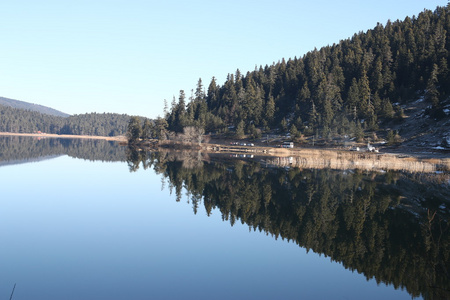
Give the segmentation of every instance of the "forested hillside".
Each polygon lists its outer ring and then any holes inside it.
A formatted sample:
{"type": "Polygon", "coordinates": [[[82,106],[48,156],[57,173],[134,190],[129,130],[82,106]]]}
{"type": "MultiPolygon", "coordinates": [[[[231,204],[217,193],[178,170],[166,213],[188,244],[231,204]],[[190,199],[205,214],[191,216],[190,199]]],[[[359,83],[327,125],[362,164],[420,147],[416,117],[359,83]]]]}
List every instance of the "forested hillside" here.
{"type": "Polygon", "coordinates": [[[65,117],[69,116],[70,115],[49,107],[17,100],[7,98],[3,97],[0,97],[0,105],[27,110],[34,111],[50,115],[65,117]]]}
{"type": "MultiPolygon", "coordinates": [[[[379,23],[373,29],[355,34],[353,37],[308,53],[300,58],[291,58],[258,68],[244,75],[238,70],[233,74],[229,74],[222,86],[213,77],[206,89],[201,78],[188,100],[185,91],[181,90],[178,100],[173,99],[171,106],[167,108],[165,117],[170,131],[181,132],[186,126],[197,126],[208,132],[233,132],[237,138],[246,134],[256,138],[262,132],[276,130],[288,132],[297,137],[312,135],[330,138],[340,135],[349,135],[361,139],[366,135],[376,133],[385,137],[407,119],[406,111],[415,103],[426,103],[419,118],[437,121],[449,120],[450,108],[449,96],[450,90],[449,53],[450,45],[450,6],[422,11],[418,16],[407,17],[402,21],[387,21],[385,25],[379,23]]],[[[429,123],[424,130],[432,130],[433,124],[429,123]]]]}
{"type": "Polygon", "coordinates": [[[109,136],[125,135],[130,117],[124,114],[104,113],[94,113],[75,115],[67,117],[62,117],[40,113],[35,111],[21,109],[0,105],[0,132],[27,133],[39,132],[58,134],[92,135],[109,136]]]}

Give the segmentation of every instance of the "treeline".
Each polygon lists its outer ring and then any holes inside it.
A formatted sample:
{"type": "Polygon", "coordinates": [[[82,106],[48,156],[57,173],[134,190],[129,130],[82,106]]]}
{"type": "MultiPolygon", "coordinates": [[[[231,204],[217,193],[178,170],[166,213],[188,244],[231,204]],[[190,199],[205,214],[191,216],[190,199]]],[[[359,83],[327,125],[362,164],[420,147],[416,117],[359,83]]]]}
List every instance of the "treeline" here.
{"type": "Polygon", "coordinates": [[[208,132],[227,132],[231,128],[238,137],[248,134],[256,138],[261,132],[277,129],[297,135],[318,135],[330,137],[342,134],[357,136],[366,131],[382,129],[389,122],[403,117],[401,105],[423,98],[431,106],[426,113],[435,118],[446,117],[443,109],[450,92],[449,52],[450,46],[450,7],[437,7],[435,11],[425,10],[416,17],[407,17],[402,21],[388,22],[384,25],[379,24],[374,28],[332,45],[311,51],[301,58],[285,59],[271,65],[262,66],[244,75],[238,70],[233,74],[229,74],[224,84],[219,86],[214,76],[206,89],[200,78],[189,99],[182,89],[177,101],[174,96],[170,109],[166,102],[165,117],[169,131],[180,132],[187,126],[196,126],[208,132]]]}
{"type": "Polygon", "coordinates": [[[57,134],[91,135],[110,136],[125,135],[130,117],[124,114],[104,113],[90,113],[70,116],[68,117],[61,117],[50,115],[28,110],[14,108],[0,105],[0,131],[4,132],[23,133],[28,133],[39,132],[57,134]]]}
{"type": "Polygon", "coordinates": [[[449,254],[450,242],[447,204],[450,190],[436,178],[404,174],[397,172],[375,173],[359,171],[345,172],[326,169],[317,170],[292,168],[264,168],[260,163],[237,161],[219,161],[211,157],[204,163],[198,159],[198,153],[168,152],[141,152],[128,150],[128,164],[132,172],[141,166],[145,169],[153,168],[155,172],[167,179],[169,188],[175,192],[178,202],[186,196],[196,214],[202,204],[209,216],[213,210],[220,211],[222,218],[232,225],[236,222],[246,223],[253,230],[262,231],[276,238],[288,239],[305,248],[329,257],[335,261],[341,262],[344,267],[364,274],[367,279],[375,278],[378,283],[392,284],[397,288],[404,288],[414,297],[422,296],[426,299],[447,299],[450,295],[449,277],[450,259],[449,254]]]}
{"type": "Polygon", "coordinates": [[[151,120],[147,118],[132,116],[128,122],[126,135],[129,143],[131,145],[138,143],[142,140],[155,139],[164,140],[168,137],[169,133],[167,129],[168,125],[166,119],[159,117],[155,120],[151,120]]]}
{"type": "Polygon", "coordinates": [[[149,139],[157,139],[161,142],[169,138],[172,142],[172,147],[175,143],[184,144],[189,144],[191,148],[195,144],[200,144],[203,142],[209,141],[210,137],[204,135],[204,129],[197,126],[187,126],[183,127],[183,132],[176,133],[167,129],[168,125],[166,119],[159,117],[155,120],[151,120],[146,118],[132,116],[129,121],[126,135],[129,145],[135,145],[144,143],[148,145],[149,139]]]}

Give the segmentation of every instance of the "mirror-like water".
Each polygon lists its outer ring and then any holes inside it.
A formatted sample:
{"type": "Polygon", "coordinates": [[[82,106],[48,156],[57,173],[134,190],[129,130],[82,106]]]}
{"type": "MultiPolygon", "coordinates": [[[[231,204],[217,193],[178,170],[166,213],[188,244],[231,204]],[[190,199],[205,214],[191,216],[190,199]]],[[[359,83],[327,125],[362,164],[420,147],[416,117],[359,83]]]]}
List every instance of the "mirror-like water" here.
{"type": "Polygon", "coordinates": [[[0,298],[8,299],[16,282],[13,299],[331,299],[409,299],[413,297],[435,299],[448,296],[449,244],[449,184],[447,174],[405,174],[397,172],[375,173],[361,171],[264,167],[258,162],[209,157],[207,161],[198,161],[199,155],[164,153],[136,153],[108,142],[17,139],[0,139],[1,208],[0,213],[0,298]]]}

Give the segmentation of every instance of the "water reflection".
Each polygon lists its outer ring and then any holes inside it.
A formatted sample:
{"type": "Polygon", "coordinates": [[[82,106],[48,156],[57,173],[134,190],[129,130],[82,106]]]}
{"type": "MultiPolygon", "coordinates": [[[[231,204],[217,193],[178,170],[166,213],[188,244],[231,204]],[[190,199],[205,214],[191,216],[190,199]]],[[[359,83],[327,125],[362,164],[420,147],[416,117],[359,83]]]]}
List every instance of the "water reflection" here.
{"type": "Polygon", "coordinates": [[[301,247],[321,254],[341,263],[346,268],[363,274],[367,278],[375,278],[378,283],[383,283],[406,289],[413,297],[420,296],[426,299],[450,299],[450,265],[449,208],[450,190],[448,173],[409,173],[394,171],[370,172],[360,169],[348,169],[306,168],[292,167],[292,161],[280,168],[280,162],[286,163],[286,159],[278,160],[252,156],[238,157],[182,151],[147,152],[128,149],[111,142],[90,140],[35,139],[18,137],[0,138],[0,165],[40,160],[65,155],[91,160],[112,161],[126,161],[131,172],[141,169],[152,170],[161,176],[175,194],[177,202],[182,200],[184,191],[189,192],[189,201],[195,214],[202,205],[209,216],[214,211],[219,211],[223,220],[233,225],[237,222],[248,225],[251,230],[264,232],[272,237],[292,241],[301,247]]]}
{"type": "Polygon", "coordinates": [[[169,181],[170,188],[174,189],[179,202],[184,188],[189,192],[194,214],[202,204],[209,215],[214,210],[220,210],[223,219],[232,225],[237,221],[247,224],[250,229],[262,231],[274,237],[292,241],[305,248],[324,255],[343,264],[347,268],[364,274],[367,279],[374,278],[380,283],[391,284],[398,288],[404,288],[414,297],[421,296],[427,299],[446,299],[450,297],[450,262],[449,207],[450,191],[448,174],[401,173],[396,171],[370,172],[358,170],[307,169],[266,167],[259,162],[252,160],[237,160],[222,156],[206,155],[199,152],[138,152],[130,149],[127,153],[127,160],[130,172],[142,167],[146,169],[152,168],[169,181]]]}
{"type": "Polygon", "coordinates": [[[0,166],[17,164],[44,160],[54,158],[62,155],[89,160],[112,161],[125,161],[125,148],[118,145],[117,143],[103,140],[77,139],[51,138],[36,138],[17,136],[11,136],[7,137],[0,137],[0,166]]]}

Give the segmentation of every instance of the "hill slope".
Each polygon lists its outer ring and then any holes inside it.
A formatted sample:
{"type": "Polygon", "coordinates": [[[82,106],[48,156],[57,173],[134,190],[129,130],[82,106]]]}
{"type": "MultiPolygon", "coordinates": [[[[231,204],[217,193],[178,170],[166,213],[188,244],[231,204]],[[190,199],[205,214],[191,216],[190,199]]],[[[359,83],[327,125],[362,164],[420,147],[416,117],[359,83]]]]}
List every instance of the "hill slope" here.
{"type": "Polygon", "coordinates": [[[188,103],[184,91],[180,91],[178,102],[174,101],[165,116],[169,130],[181,133],[186,126],[202,127],[207,132],[219,132],[239,138],[247,137],[256,138],[268,132],[288,133],[299,141],[306,141],[309,137],[330,142],[340,137],[347,137],[364,143],[385,139],[391,144],[403,143],[415,147],[438,147],[450,148],[450,6],[437,7],[435,11],[425,10],[418,15],[393,22],[387,21],[385,25],[379,23],[373,29],[353,35],[353,37],[332,45],[311,51],[300,58],[283,59],[277,63],[260,67],[244,75],[238,70],[233,74],[229,74],[224,84],[219,85],[214,77],[204,93],[203,82],[199,80],[193,96],[188,103]]]}
{"type": "Polygon", "coordinates": [[[103,113],[102,114],[94,113],[85,114],[66,117],[51,115],[27,109],[14,108],[9,106],[0,105],[0,132],[21,133],[28,133],[39,132],[57,134],[90,135],[105,136],[116,136],[125,134],[130,117],[125,114],[103,113]]]}
{"type": "Polygon", "coordinates": [[[3,97],[0,97],[0,105],[21,109],[38,112],[54,116],[63,117],[69,117],[70,115],[52,108],[36,104],[26,102],[7,98],[3,97]]]}

